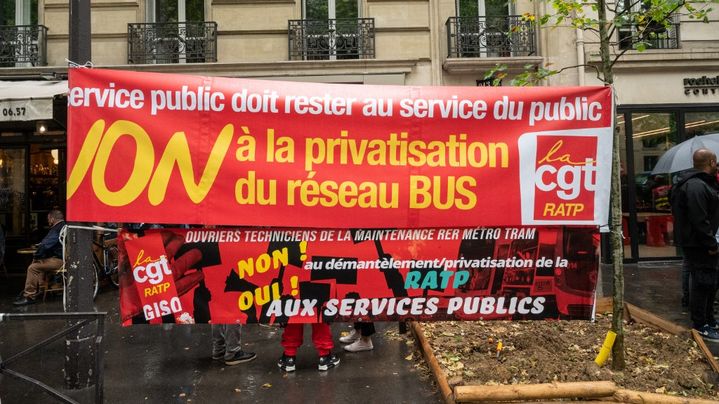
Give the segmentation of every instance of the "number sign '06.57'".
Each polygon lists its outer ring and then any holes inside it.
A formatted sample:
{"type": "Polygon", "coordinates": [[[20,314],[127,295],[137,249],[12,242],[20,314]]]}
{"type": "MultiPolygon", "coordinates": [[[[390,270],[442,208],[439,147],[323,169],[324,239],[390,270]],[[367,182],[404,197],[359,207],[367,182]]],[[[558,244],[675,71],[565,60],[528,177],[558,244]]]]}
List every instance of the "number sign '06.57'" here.
{"type": "Polygon", "coordinates": [[[68,96],[68,217],[76,221],[187,223],[328,228],[413,228],[447,226],[504,226],[548,224],[602,225],[607,222],[612,134],[612,96],[609,87],[552,88],[367,86],[296,83],[72,68],[68,96]]]}

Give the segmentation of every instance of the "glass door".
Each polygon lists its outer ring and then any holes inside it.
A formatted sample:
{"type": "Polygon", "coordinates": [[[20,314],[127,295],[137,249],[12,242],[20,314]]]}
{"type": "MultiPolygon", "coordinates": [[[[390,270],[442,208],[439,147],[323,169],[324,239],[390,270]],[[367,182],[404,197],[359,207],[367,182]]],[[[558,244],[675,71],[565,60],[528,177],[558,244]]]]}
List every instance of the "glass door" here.
{"type": "Polygon", "coordinates": [[[25,236],[27,212],[26,209],[26,185],[26,150],[24,147],[10,148],[4,146],[0,150],[0,225],[3,227],[8,238],[25,236]]]}
{"type": "Polygon", "coordinates": [[[649,258],[672,257],[677,255],[673,235],[673,221],[669,199],[669,190],[678,173],[670,173],[655,170],[657,163],[664,153],[679,143],[678,114],[672,112],[662,113],[650,113],[634,112],[630,114],[632,122],[632,137],[634,176],[632,185],[634,192],[634,209],[636,213],[635,229],[630,233],[637,247],[638,258],[649,258]]]}
{"type": "Polygon", "coordinates": [[[64,150],[51,145],[30,144],[30,155],[28,185],[28,193],[30,216],[30,227],[34,238],[45,234],[48,229],[46,220],[47,214],[50,210],[57,209],[64,211],[65,202],[64,171],[59,169],[64,161],[64,150]]]}

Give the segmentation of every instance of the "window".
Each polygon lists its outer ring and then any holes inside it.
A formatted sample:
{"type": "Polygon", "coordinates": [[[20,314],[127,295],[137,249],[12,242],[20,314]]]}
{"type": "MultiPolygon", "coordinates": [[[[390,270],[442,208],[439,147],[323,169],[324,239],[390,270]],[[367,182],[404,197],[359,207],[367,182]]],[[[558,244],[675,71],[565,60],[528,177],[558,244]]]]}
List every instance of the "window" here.
{"type": "Polygon", "coordinates": [[[638,1],[624,0],[619,3],[622,23],[618,30],[618,43],[619,49],[674,49],[679,48],[679,20],[678,15],[668,15],[661,19],[662,13],[652,9],[652,3],[648,0],[638,1]],[[660,19],[656,19],[655,13],[659,15],[660,19]]]}
{"type": "Polygon", "coordinates": [[[365,27],[366,23],[359,19],[360,11],[358,0],[303,0],[303,20],[299,29],[303,36],[304,59],[312,60],[357,59],[366,47],[369,40],[369,33],[365,27]]]}
{"type": "Polygon", "coordinates": [[[23,25],[38,25],[38,0],[9,0],[4,1],[0,2],[0,25],[8,26],[23,25]]]}
{"type": "Polygon", "coordinates": [[[0,3],[0,67],[19,67],[45,65],[46,28],[38,25],[38,0],[5,0],[0,3]]]}
{"type": "Polygon", "coordinates": [[[216,55],[208,57],[208,54],[215,55],[215,31],[210,24],[205,23],[205,0],[148,0],[147,5],[147,21],[153,25],[141,35],[145,45],[139,48],[150,54],[139,59],[150,59],[143,61],[148,64],[151,60],[155,63],[198,63],[216,59],[216,55]]]}
{"type": "Polygon", "coordinates": [[[477,57],[481,56],[494,57],[508,57],[529,52],[533,54],[533,28],[529,22],[524,20],[519,17],[510,15],[512,11],[511,3],[506,0],[456,0],[456,17],[449,20],[448,34],[450,34],[450,46],[455,46],[456,55],[451,57],[477,57]]]}
{"type": "Polygon", "coordinates": [[[204,0],[150,0],[147,4],[147,22],[170,23],[184,22],[188,21],[199,22],[204,21],[204,0]]]}

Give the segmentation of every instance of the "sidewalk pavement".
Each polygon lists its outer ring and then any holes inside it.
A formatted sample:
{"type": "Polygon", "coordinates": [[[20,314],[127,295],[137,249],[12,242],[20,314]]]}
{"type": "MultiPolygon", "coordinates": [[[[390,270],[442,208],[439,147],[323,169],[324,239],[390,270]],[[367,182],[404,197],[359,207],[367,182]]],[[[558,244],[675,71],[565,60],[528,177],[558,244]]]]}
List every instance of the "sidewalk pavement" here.
{"type": "MultiPolygon", "coordinates": [[[[337,339],[341,331],[349,329],[347,324],[332,325],[337,351],[342,361],[339,367],[320,373],[316,367],[317,358],[311,343],[309,327],[305,327],[305,342],[298,355],[298,371],[284,375],[275,364],[282,352],[279,342],[281,330],[275,327],[252,325],[243,327],[243,344],[246,350],[256,352],[259,356],[252,362],[229,367],[210,360],[210,327],[206,325],[184,326],[175,325],[120,327],[119,322],[118,292],[108,287],[103,288],[95,303],[97,310],[108,312],[105,340],[104,394],[106,403],[188,403],[234,402],[271,403],[441,403],[441,398],[432,381],[415,368],[412,362],[405,359],[413,350],[403,339],[387,337],[385,331],[397,331],[397,323],[379,323],[373,352],[345,353],[337,339]]],[[[676,262],[631,264],[625,265],[625,297],[627,301],[683,326],[690,326],[688,315],[680,306],[681,288],[681,261],[676,262]]],[[[62,322],[25,322],[0,325],[0,353],[6,357],[62,326],[62,322]]],[[[49,348],[33,354],[27,362],[16,365],[22,370],[54,387],[63,387],[64,341],[59,341],[49,348]]],[[[27,384],[5,376],[0,378],[0,399],[3,404],[24,403],[54,403],[50,397],[27,384]]],[[[12,278],[0,286],[0,312],[62,312],[61,301],[56,297],[42,303],[18,309],[11,305],[12,298],[21,288],[22,278],[12,278]]],[[[601,265],[602,295],[611,295],[612,285],[611,266],[601,265]]],[[[93,391],[79,391],[72,394],[87,403],[93,391]]],[[[709,344],[712,350],[719,350],[719,344],[709,344]]]]}
{"type": "MultiPolygon", "coordinates": [[[[624,265],[624,289],[625,301],[641,308],[648,310],[665,319],[681,326],[691,328],[691,323],[688,311],[681,307],[681,261],[646,262],[624,265]]],[[[611,265],[601,265],[601,272],[602,288],[597,295],[612,296],[613,282],[612,269],[611,265]]]]}
{"type": "MultiPolygon", "coordinates": [[[[293,373],[285,374],[275,365],[282,353],[280,343],[281,329],[273,326],[248,325],[243,327],[243,349],[257,353],[257,360],[234,366],[226,366],[210,359],[211,347],[210,325],[189,326],[173,325],[120,327],[119,322],[118,291],[108,286],[102,289],[95,302],[97,310],[107,312],[105,339],[104,395],[106,403],[303,403],[442,403],[441,398],[431,379],[422,374],[407,357],[414,349],[401,338],[385,336],[386,330],[396,335],[398,323],[377,323],[377,333],[373,338],[374,350],[360,353],[346,353],[338,339],[341,331],[350,331],[349,324],[339,323],[332,326],[336,352],[342,361],[339,366],[326,372],[317,371],[317,356],[312,345],[310,327],[305,327],[305,342],[298,353],[298,369],[293,373]]],[[[0,354],[6,357],[58,330],[64,322],[40,321],[0,324],[0,354]]],[[[56,388],[63,386],[64,340],[53,343],[52,347],[31,355],[29,361],[12,365],[56,388]]],[[[0,376],[0,401],[4,404],[27,403],[57,403],[52,398],[30,385],[6,376],[0,376]]],[[[12,307],[12,299],[22,287],[15,279],[0,285],[0,313],[37,312],[61,312],[62,305],[59,297],[49,298],[47,302],[19,308],[12,307]]],[[[83,402],[91,402],[92,391],[77,391],[70,394],[83,402]]]]}

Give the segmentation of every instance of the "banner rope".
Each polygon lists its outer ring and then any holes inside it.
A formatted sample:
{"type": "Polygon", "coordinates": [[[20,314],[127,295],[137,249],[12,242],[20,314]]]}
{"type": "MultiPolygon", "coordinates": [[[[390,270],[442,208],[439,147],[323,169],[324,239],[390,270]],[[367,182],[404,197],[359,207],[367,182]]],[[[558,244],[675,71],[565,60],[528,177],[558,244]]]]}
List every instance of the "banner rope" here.
{"type": "Polygon", "coordinates": [[[73,68],[94,68],[94,64],[90,61],[85,62],[87,63],[81,64],[75,62],[66,58],[65,57],[65,62],[69,63],[68,64],[68,67],[73,68]]]}
{"type": "Polygon", "coordinates": [[[97,225],[89,226],[69,225],[65,225],[64,229],[68,228],[77,229],[92,230],[109,232],[113,232],[117,233],[120,229],[113,228],[109,228],[97,225]]]}

